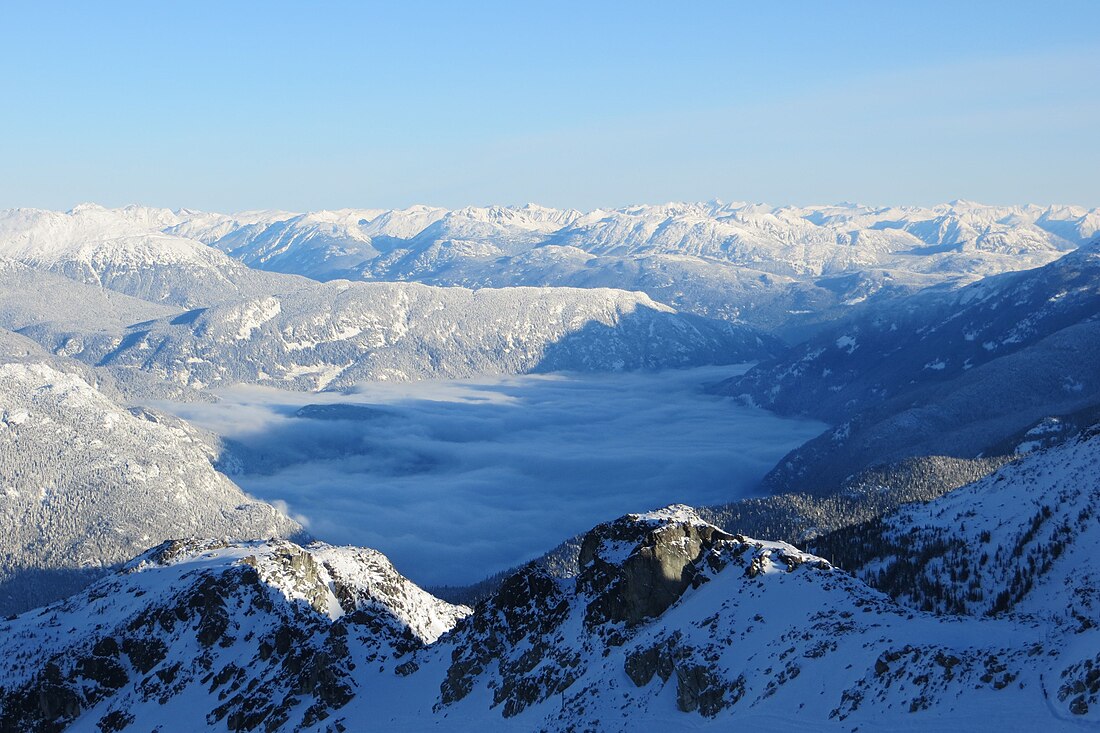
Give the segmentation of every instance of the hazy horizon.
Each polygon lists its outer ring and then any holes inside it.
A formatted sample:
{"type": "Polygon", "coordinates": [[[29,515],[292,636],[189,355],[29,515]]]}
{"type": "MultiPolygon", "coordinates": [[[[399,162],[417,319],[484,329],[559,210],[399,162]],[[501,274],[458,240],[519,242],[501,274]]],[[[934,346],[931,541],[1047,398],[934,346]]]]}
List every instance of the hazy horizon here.
{"type": "Polygon", "coordinates": [[[32,209],[70,213],[83,206],[98,206],[108,210],[123,210],[129,207],[164,209],[177,213],[185,211],[234,215],[257,212],[281,212],[291,214],[350,211],[400,211],[420,207],[454,211],[471,208],[503,207],[516,209],[531,206],[562,210],[575,210],[585,214],[597,211],[609,211],[640,206],[660,206],[714,204],[733,206],[759,206],[773,208],[796,208],[805,209],[852,206],[874,209],[905,208],[929,208],[967,204],[984,207],[1073,207],[1092,210],[1100,207],[1100,202],[1050,201],[993,201],[958,198],[931,201],[927,203],[848,200],[833,201],[781,202],[757,200],[729,200],[713,197],[701,199],[678,199],[655,201],[632,201],[617,205],[598,206],[591,208],[557,207],[538,201],[503,202],[499,201],[471,202],[454,206],[447,206],[427,201],[416,201],[401,207],[385,207],[372,205],[368,202],[356,205],[307,209],[291,209],[273,206],[244,209],[207,209],[184,205],[154,205],[132,200],[113,206],[90,200],[77,201],[68,206],[54,207],[16,206],[0,208],[0,210],[32,209]]]}

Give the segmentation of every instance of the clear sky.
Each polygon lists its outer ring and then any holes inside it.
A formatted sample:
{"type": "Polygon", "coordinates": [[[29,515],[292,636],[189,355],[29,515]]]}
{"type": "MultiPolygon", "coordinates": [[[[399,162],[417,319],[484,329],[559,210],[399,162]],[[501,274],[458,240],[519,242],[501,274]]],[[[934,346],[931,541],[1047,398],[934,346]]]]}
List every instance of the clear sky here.
{"type": "Polygon", "coordinates": [[[808,2],[430,2],[55,2],[37,1],[0,4],[0,206],[66,208],[83,201],[213,209],[381,207],[535,202],[580,208],[712,198],[802,204],[848,201],[927,204],[961,197],[992,203],[1100,203],[1100,1],[808,2]]]}

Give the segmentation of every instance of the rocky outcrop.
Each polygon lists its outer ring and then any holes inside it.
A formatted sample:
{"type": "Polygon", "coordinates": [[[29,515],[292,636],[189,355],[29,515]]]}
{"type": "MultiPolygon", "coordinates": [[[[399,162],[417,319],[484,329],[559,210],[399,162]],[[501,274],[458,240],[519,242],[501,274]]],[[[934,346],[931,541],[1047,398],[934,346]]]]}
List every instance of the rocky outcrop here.
{"type": "Polygon", "coordinates": [[[190,729],[342,731],[376,724],[384,729],[629,731],[682,714],[736,728],[744,713],[756,721],[797,717],[809,725],[859,726],[916,715],[908,724],[953,729],[988,713],[991,730],[1010,718],[1018,727],[1039,728],[1053,717],[1100,721],[1098,636],[1094,629],[1056,626],[1041,641],[1035,620],[944,617],[904,607],[850,575],[789,545],[729,534],[705,523],[688,507],[671,507],[599,525],[582,540],[582,576],[562,580],[536,563],[519,570],[472,612],[437,601],[401,577],[381,555],[370,550],[277,542],[236,544],[186,540],[160,546],[72,601],[0,624],[0,731],[51,731],[91,724],[104,731],[190,729]]]}
{"type": "MultiPolygon", "coordinates": [[[[492,689],[492,703],[506,719],[557,696],[568,711],[571,698],[577,706],[592,688],[575,684],[593,674],[593,662],[617,653],[625,656],[620,668],[641,689],[658,676],[663,684],[674,681],[678,709],[711,717],[735,704],[746,693],[743,675],[728,675],[712,666],[713,651],[697,647],[678,632],[660,635],[655,642],[649,636],[660,618],[692,589],[702,586],[734,561],[742,566],[741,575],[749,580],[778,568],[791,573],[809,557],[782,543],[762,543],[726,533],[704,521],[688,506],[675,506],[644,514],[631,514],[592,529],[582,540],[580,554],[581,573],[574,579],[556,578],[541,564],[531,563],[512,576],[444,643],[454,646],[437,707],[440,711],[465,699],[482,684],[492,689]]],[[[811,566],[830,572],[828,564],[814,557],[811,566]]]]}
{"type": "Polygon", "coordinates": [[[380,554],[367,550],[311,545],[305,548],[288,541],[239,543],[205,540],[178,540],[163,543],[126,565],[122,571],[65,602],[0,624],[0,652],[7,658],[0,676],[0,731],[60,731],[78,719],[91,718],[104,732],[152,726],[141,715],[151,706],[172,706],[183,698],[206,706],[192,711],[187,726],[270,731],[316,726],[349,703],[362,687],[352,674],[358,663],[388,664],[425,646],[469,611],[432,598],[401,576],[380,554]]]}
{"type": "Polygon", "coordinates": [[[607,622],[622,622],[629,626],[660,615],[679,598],[686,589],[701,578],[697,562],[720,542],[735,538],[700,520],[688,507],[672,507],[664,512],[647,515],[628,515],[619,520],[595,528],[584,537],[579,557],[578,592],[593,596],[585,619],[590,629],[607,622]]]}
{"type": "Polygon", "coordinates": [[[577,679],[580,656],[570,650],[561,648],[559,629],[569,616],[572,601],[560,581],[532,564],[509,578],[494,597],[479,607],[458,632],[459,636],[446,677],[440,687],[441,704],[445,706],[465,698],[484,674],[490,673],[501,681],[493,695],[493,706],[501,705],[504,717],[511,717],[523,711],[526,707],[567,689],[577,679]],[[521,644],[526,649],[516,653],[521,644]]]}
{"type": "Polygon", "coordinates": [[[635,650],[626,656],[624,670],[632,682],[639,688],[646,687],[657,675],[664,684],[675,678],[677,707],[683,712],[697,712],[705,717],[712,717],[737,703],[745,692],[745,679],[743,674],[732,680],[727,680],[705,663],[705,658],[700,650],[684,643],[681,632],[674,632],[656,645],[635,650]]]}

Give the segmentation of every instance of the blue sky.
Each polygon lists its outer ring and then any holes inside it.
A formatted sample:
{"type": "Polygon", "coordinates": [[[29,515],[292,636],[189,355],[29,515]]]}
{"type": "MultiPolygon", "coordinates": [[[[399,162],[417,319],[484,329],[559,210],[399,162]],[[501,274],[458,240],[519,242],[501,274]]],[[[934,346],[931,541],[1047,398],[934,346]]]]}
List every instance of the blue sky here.
{"type": "Polygon", "coordinates": [[[67,208],[81,201],[214,209],[378,207],[536,202],[581,208],[711,198],[803,204],[852,200],[878,204],[928,203],[963,197],[993,203],[1055,202],[1100,206],[1100,2],[796,2],[772,3],[706,2],[405,2],[388,4],[304,2],[54,3],[6,2],[0,11],[0,206],[67,208]]]}

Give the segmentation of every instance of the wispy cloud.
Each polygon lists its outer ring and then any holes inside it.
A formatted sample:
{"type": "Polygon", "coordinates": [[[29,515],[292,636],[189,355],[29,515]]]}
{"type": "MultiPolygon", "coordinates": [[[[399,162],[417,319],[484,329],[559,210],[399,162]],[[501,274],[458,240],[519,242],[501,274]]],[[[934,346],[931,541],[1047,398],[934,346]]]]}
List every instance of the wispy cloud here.
{"type": "Polygon", "coordinates": [[[312,533],[325,541],[372,546],[389,555],[403,572],[422,584],[469,582],[532,557],[603,520],[673,502],[714,503],[745,495],[785,452],[824,428],[818,423],[783,419],[702,393],[701,384],[730,375],[730,367],[649,374],[571,377],[527,376],[488,381],[365,385],[350,395],[309,395],[248,386],[224,392],[220,405],[174,405],[176,412],[236,443],[249,462],[246,474],[234,478],[251,494],[272,501],[285,501],[291,513],[304,517],[312,533]],[[301,419],[293,415],[303,404],[325,401],[378,405],[389,414],[360,421],[301,419]]]}

